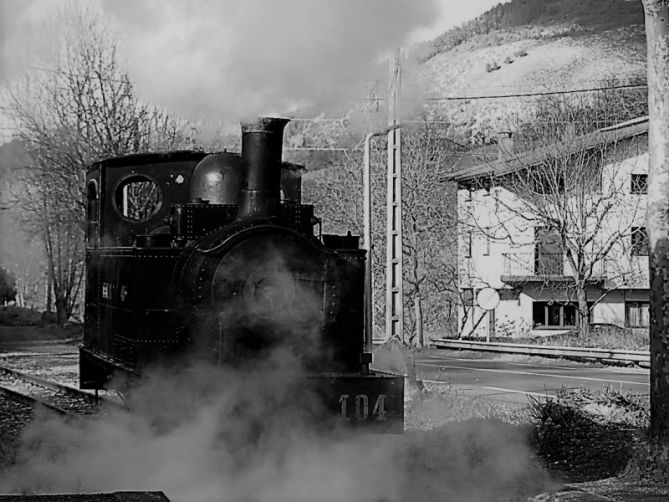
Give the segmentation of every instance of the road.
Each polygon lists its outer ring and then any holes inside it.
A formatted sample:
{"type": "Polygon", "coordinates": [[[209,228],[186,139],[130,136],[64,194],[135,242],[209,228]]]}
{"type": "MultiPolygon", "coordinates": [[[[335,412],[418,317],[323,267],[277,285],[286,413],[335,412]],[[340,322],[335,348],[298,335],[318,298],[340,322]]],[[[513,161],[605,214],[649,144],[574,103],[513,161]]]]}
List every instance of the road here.
{"type": "Polygon", "coordinates": [[[484,397],[508,403],[527,404],[527,394],[541,398],[555,395],[561,387],[572,388],[586,387],[593,389],[601,389],[607,386],[637,394],[649,394],[649,370],[634,368],[610,367],[597,367],[563,362],[546,359],[541,362],[519,362],[482,356],[467,357],[451,351],[431,352],[416,355],[416,366],[419,378],[427,382],[440,382],[449,383],[459,388],[467,395],[484,397]]]}

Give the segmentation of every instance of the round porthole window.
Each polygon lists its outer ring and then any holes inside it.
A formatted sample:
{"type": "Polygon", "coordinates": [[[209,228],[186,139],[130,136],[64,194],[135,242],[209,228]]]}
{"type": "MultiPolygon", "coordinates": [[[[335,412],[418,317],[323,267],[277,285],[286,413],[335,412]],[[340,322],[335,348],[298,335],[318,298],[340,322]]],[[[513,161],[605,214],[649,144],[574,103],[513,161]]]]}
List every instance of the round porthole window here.
{"type": "Polygon", "coordinates": [[[123,217],[134,222],[143,222],[149,220],[159,212],[162,202],[162,193],[158,185],[148,177],[137,175],[126,179],[118,185],[115,194],[115,200],[116,208],[123,217]]]}

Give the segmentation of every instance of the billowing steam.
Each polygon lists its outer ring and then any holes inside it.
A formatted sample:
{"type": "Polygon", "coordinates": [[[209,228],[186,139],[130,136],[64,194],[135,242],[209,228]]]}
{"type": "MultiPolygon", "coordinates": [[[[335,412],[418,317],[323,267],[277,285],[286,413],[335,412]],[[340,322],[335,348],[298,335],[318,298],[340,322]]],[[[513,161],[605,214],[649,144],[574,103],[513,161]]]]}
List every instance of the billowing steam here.
{"type": "Polygon", "coordinates": [[[395,435],[367,435],[324,431],[307,420],[310,399],[301,389],[301,378],[290,371],[291,361],[284,361],[283,371],[244,373],[190,367],[174,372],[157,371],[132,398],[133,413],[114,411],[99,420],[69,423],[53,419],[36,421],[25,435],[16,466],[2,477],[0,493],[29,492],[65,493],[128,490],[163,490],[173,502],[246,501],[418,501],[504,501],[508,494],[533,494],[545,487],[547,479],[537,470],[521,433],[510,426],[487,421],[455,423],[444,429],[395,435]]]}
{"type": "MultiPolygon", "coordinates": [[[[323,422],[323,405],[308,384],[310,377],[305,369],[304,351],[317,335],[311,327],[294,322],[297,311],[273,318],[273,330],[283,331],[292,327],[294,339],[276,348],[268,357],[233,367],[208,365],[200,358],[147,372],[145,380],[128,395],[128,410],[108,409],[97,419],[69,421],[39,415],[24,433],[15,464],[0,476],[0,493],[54,493],[135,490],[163,490],[173,502],[299,501],[358,502],[513,500],[504,496],[535,493],[547,484],[547,477],[536,467],[522,429],[490,421],[461,422],[442,429],[393,435],[359,433],[323,422]]],[[[271,250],[261,277],[272,279],[263,287],[264,280],[253,282],[261,288],[235,307],[240,313],[229,312],[236,305],[225,302],[220,307],[228,309],[229,320],[262,319],[279,308],[320,311],[320,297],[314,290],[294,283],[294,264],[287,268],[286,254],[272,258],[271,250]],[[280,292],[290,298],[276,298],[280,292]]]]}
{"type": "Polygon", "coordinates": [[[190,2],[175,0],[140,0],[131,2],[103,1],[104,11],[115,18],[138,91],[147,101],[196,118],[204,117],[231,120],[271,113],[282,113],[302,105],[315,105],[322,108],[335,104],[351,105],[351,99],[364,96],[368,78],[386,78],[385,60],[379,74],[375,66],[392,51],[405,44],[411,31],[433,22],[438,10],[436,0],[409,2],[405,0],[229,0],[190,2]]]}

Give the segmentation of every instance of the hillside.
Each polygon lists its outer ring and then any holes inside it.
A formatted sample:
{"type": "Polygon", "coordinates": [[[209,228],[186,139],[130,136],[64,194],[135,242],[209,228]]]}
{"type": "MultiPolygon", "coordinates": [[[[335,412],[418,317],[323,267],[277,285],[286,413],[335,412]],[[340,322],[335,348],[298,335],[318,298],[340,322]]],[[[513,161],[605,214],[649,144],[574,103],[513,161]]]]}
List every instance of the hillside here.
{"type": "MultiPolygon", "coordinates": [[[[530,112],[537,98],[457,100],[453,102],[443,98],[468,96],[479,97],[575,90],[645,82],[645,40],[641,2],[624,0],[514,0],[497,6],[471,22],[446,32],[428,44],[416,49],[419,64],[407,73],[408,86],[417,94],[431,98],[427,103],[436,104],[438,109],[456,124],[456,135],[468,137],[472,143],[487,142],[500,130],[514,130],[514,125],[530,112]]],[[[578,99],[599,99],[595,93],[576,93],[571,96],[578,99]]]]}
{"type": "Polygon", "coordinates": [[[632,25],[643,25],[644,21],[643,9],[639,0],[514,0],[507,3],[499,4],[480,16],[459,26],[445,32],[423,47],[425,60],[465,43],[477,39],[478,43],[495,45],[495,32],[505,32],[508,38],[523,39],[523,28],[533,26],[549,29],[533,33],[533,36],[553,36],[551,28],[558,26],[568,26],[573,33],[602,32],[632,25]]]}

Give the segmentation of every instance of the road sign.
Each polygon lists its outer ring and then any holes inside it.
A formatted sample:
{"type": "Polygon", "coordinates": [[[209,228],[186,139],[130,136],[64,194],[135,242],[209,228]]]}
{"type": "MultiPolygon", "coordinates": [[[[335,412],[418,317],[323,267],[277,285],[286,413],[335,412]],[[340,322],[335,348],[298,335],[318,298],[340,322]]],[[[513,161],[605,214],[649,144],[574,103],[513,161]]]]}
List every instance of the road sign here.
{"type": "Polygon", "coordinates": [[[500,297],[498,292],[493,288],[488,287],[480,290],[477,294],[477,304],[483,309],[487,311],[494,310],[498,305],[500,301],[500,297]]]}

